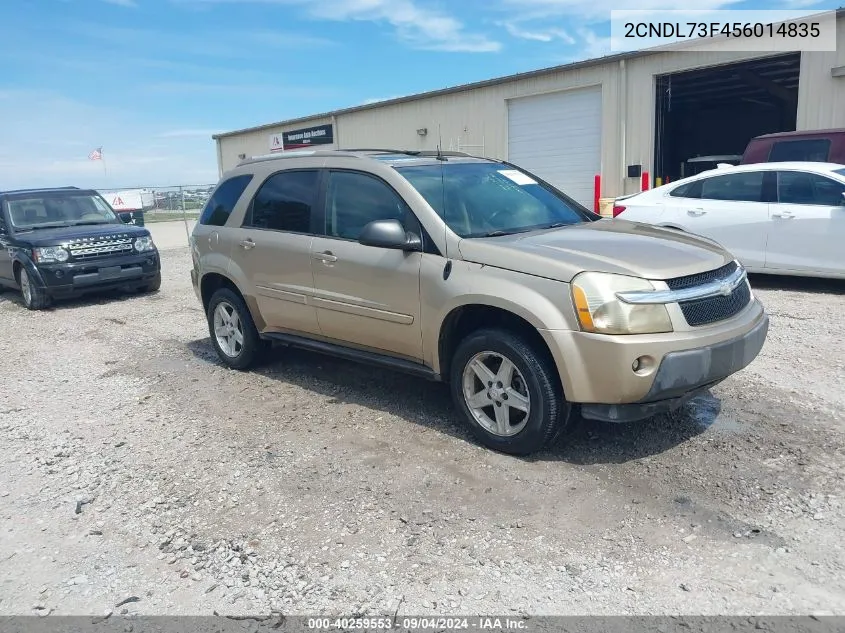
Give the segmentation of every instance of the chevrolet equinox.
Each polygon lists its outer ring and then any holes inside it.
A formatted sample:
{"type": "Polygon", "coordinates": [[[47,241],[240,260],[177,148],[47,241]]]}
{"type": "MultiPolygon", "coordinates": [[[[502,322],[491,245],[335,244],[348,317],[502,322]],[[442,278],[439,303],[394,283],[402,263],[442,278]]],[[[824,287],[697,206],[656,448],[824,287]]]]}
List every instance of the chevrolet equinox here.
{"type": "Polygon", "coordinates": [[[592,420],[631,422],[673,409],[751,363],[764,345],[769,321],[740,264],[720,244],[693,235],[597,215],[535,175],[509,163],[454,152],[320,149],[249,158],[222,176],[191,235],[192,282],[207,317],[211,340],[222,362],[240,371],[253,365],[273,342],[383,366],[448,383],[456,406],[480,442],[493,450],[522,455],[535,452],[557,440],[575,414],[592,420]]]}

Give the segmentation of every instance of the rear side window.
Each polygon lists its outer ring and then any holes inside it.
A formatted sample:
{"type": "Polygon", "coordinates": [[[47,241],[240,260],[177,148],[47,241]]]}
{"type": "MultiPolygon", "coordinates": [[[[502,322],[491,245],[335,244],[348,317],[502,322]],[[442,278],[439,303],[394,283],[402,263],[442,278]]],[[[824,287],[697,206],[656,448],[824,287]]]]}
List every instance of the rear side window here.
{"type": "Polygon", "coordinates": [[[830,206],[840,206],[843,202],[843,193],[845,193],[845,185],[836,181],[818,174],[793,171],[780,171],[778,175],[778,202],[786,204],[800,204],[830,206]]]}
{"type": "Polygon", "coordinates": [[[774,143],[769,156],[769,162],[803,161],[822,162],[827,162],[829,154],[831,142],[829,139],[806,139],[808,140],[780,141],[774,143]]]}
{"type": "Polygon", "coordinates": [[[759,202],[763,200],[763,172],[758,171],[754,172],[743,172],[712,177],[701,180],[701,199],[734,201],[759,202]]]}
{"type": "Polygon", "coordinates": [[[206,204],[198,222],[203,225],[224,226],[232,211],[246,188],[252,179],[252,175],[247,174],[232,177],[221,183],[206,204]]]}
{"type": "Polygon", "coordinates": [[[316,202],[319,186],[319,170],[300,170],[298,171],[287,171],[274,174],[260,187],[253,200],[251,211],[244,226],[262,229],[301,233],[311,233],[312,210],[316,202]]]}

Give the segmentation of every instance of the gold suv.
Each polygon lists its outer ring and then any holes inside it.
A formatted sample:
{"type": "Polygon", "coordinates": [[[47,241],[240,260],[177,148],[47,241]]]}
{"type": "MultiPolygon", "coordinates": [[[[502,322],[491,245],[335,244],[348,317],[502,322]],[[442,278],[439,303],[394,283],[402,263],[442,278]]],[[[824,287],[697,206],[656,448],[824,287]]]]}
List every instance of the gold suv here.
{"type": "Polygon", "coordinates": [[[479,440],[487,447],[515,455],[536,452],[559,436],[576,413],[587,419],[629,422],[674,408],[746,366],[759,354],[768,332],[768,317],[751,289],[743,267],[716,242],[684,233],[596,215],[540,178],[509,163],[456,153],[383,150],[318,150],[250,158],[222,176],[192,233],[193,284],[206,312],[211,339],[223,364],[245,370],[274,342],[379,365],[450,384],[455,404],[479,440]]]}

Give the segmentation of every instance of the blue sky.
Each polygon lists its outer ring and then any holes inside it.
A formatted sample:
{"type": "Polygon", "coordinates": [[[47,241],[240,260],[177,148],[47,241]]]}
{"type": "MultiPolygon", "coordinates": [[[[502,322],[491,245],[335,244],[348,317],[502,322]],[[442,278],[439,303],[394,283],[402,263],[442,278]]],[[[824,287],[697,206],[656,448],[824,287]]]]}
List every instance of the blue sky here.
{"type": "MultiPolygon", "coordinates": [[[[563,63],[610,53],[610,11],[623,8],[650,9],[675,4],[661,0],[622,1],[614,0],[6,0],[0,3],[0,22],[3,26],[0,76],[0,188],[72,184],[102,187],[216,182],[216,154],[210,134],[563,63]],[[89,151],[102,145],[108,170],[87,158],[89,151]]],[[[696,9],[831,8],[836,4],[806,0],[754,1],[698,0],[696,9]]]]}

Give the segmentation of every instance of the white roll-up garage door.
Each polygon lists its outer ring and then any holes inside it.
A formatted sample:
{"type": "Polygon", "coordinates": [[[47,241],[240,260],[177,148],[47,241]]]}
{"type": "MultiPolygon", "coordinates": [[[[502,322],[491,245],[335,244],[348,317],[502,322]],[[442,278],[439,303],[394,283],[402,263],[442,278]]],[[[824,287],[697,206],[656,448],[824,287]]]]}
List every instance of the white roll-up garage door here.
{"type": "Polygon", "coordinates": [[[594,176],[600,173],[601,151],[602,94],[599,86],[513,99],[508,102],[508,160],[540,177],[592,210],[594,202],[594,176]]]}

